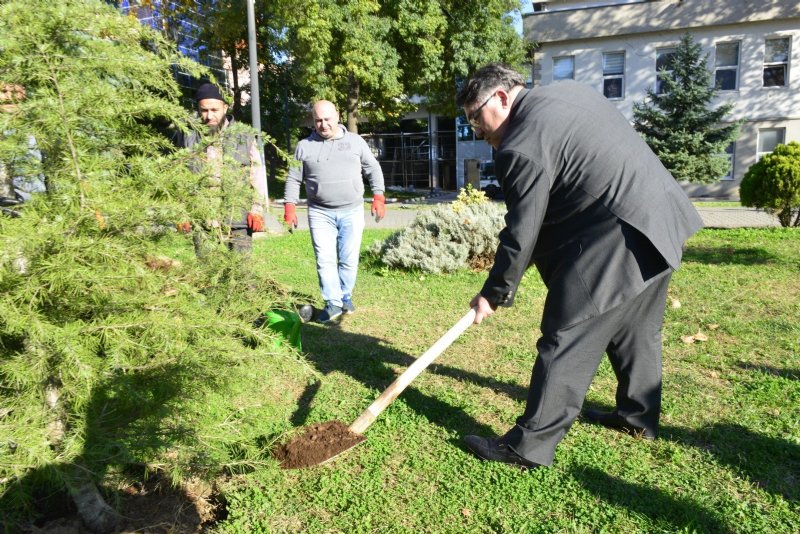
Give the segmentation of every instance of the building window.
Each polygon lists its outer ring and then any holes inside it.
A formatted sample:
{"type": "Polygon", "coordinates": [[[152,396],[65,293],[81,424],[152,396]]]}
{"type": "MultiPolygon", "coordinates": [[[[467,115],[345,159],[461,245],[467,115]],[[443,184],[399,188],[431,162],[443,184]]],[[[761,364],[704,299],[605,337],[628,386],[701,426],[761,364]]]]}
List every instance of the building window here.
{"type": "Polygon", "coordinates": [[[734,90],[738,89],[739,49],[739,42],[731,42],[729,43],[720,43],[716,45],[715,62],[715,84],[718,90],[734,90]]]}
{"type": "Polygon", "coordinates": [[[720,177],[721,180],[732,180],[733,178],[734,167],[735,153],[735,143],[733,142],[726,147],[724,154],[728,162],[728,166],[727,173],[720,177]]]}
{"type": "Polygon", "coordinates": [[[475,137],[474,132],[472,128],[466,118],[462,114],[458,114],[456,118],[456,123],[457,141],[476,141],[475,137]]]}
{"type": "Polygon", "coordinates": [[[778,38],[765,40],[765,48],[763,78],[763,87],[775,87],[786,86],[789,52],[790,38],[778,38]]]}
{"type": "Polygon", "coordinates": [[[624,78],[625,56],[624,52],[603,53],[603,74],[604,78],[603,87],[603,94],[610,99],[620,99],[624,98],[624,78]]]}
{"type": "Polygon", "coordinates": [[[553,60],[553,80],[555,81],[571,79],[574,79],[574,56],[565,56],[561,57],[555,57],[553,60]]]}
{"type": "Polygon", "coordinates": [[[673,70],[672,66],[676,52],[676,47],[670,47],[668,48],[661,48],[656,50],[656,94],[664,94],[664,77],[671,76],[673,70]]]}
{"type": "Polygon", "coordinates": [[[785,133],[785,128],[767,128],[758,130],[757,159],[758,162],[764,155],[771,153],[777,145],[784,143],[785,133]]]}

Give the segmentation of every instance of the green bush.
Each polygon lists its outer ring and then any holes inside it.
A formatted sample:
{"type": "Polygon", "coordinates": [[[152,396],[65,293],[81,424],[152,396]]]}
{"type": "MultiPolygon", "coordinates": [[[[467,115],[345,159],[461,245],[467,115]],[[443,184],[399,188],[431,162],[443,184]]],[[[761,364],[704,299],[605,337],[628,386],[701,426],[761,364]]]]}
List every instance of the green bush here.
{"type": "Polygon", "coordinates": [[[758,162],[749,168],[742,181],[740,188],[740,194],[742,205],[761,208],[768,212],[776,215],[783,227],[800,226],[800,143],[794,141],[786,145],[778,145],[772,153],[766,155],[758,162]]]}
{"type": "Polygon", "coordinates": [[[461,268],[483,269],[493,261],[498,242],[498,235],[504,226],[504,210],[500,205],[486,200],[481,192],[463,191],[458,200],[451,205],[441,205],[429,210],[421,212],[409,226],[389,236],[386,240],[374,244],[371,251],[377,255],[382,263],[391,267],[403,269],[416,269],[432,273],[451,272],[461,268]]]}

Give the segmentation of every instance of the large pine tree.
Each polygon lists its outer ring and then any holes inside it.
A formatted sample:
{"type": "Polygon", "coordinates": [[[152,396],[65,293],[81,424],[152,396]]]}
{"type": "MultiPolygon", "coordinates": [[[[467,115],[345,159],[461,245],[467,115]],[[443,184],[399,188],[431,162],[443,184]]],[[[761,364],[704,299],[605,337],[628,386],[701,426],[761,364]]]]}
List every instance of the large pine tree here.
{"type": "MultiPolygon", "coordinates": [[[[16,531],[19,522],[58,508],[52,501],[70,495],[86,523],[96,532],[115,530],[119,519],[97,490],[110,474],[134,466],[157,466],[177,479],[199,469],[217,471],[261,452],[253,436],[269,434],[279,418],[257,414],[258,430],[250,423],[237,424],[242,412],[234,403],[237,395],[263,398],[262,386],[279,379],[284,391],[291,374],[266,373],[258,365],[276,360],[271,335],[253,324],[281,298],[271,282],[255,274],[248,258],[228,254],[222,243],[201,260],[195,259],[189,243],[174,233],[175,222],[191,221],[197,233],[206,219],[226,220],[203,176],[189,170],[195,153],[173,150],[158,125],[192,121],[180,104],[180,91],[172,75],[176,67],[197,75],[206,74],[159,35],[99,0],[15,0],[0,3],[0,81],[26,88],[26,99],[0,111],[0,159],[12,172],[44,177],[48,189],[17,210],[19,217],[0,216],[0,530],[16,531]],[[9,163],[25,156],[33,139],[43,155],[40,166],[16,167],[9,163]],[[223,431],[222,420],[236,428],[235,432],[223,431]]],[[[223,189],[230,178],[221,170],[223,189]]]]}
{"type": "Polygon", "coordinates": [[[735,141],[739,134],[740,122],[723,122],[732,108],[732,104],[724,104],[714,109],[709,106],[719,90],[711,83],[711,74],[707,65],[707,55],[703,55],[701,46],[687,33],[682,38],[679,45],[659,74],[661,92],[648,89],[646,102],[634,104],[634,126],[677,180],[708,184],[716,181],[727,172],[729,163],[724,153],[729,144],[735,141]]]}

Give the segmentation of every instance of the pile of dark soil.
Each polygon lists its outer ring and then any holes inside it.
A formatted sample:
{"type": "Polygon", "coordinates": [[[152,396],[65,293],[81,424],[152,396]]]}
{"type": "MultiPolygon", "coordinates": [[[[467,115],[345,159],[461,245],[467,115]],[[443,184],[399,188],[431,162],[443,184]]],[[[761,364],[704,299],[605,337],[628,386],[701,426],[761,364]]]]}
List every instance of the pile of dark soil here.
{"type": "Polygon", "coordinates": [[[287,469],[300,468],[314,466],[332,458],[344,451],[360,443],[366,439],[364,436],[351,432],[346,424],[335,420],[327,422],[312,424],[306,429],[304,433],[277,448],[273,453],[273,457],[279,461],[282,468],[287,469]]]}

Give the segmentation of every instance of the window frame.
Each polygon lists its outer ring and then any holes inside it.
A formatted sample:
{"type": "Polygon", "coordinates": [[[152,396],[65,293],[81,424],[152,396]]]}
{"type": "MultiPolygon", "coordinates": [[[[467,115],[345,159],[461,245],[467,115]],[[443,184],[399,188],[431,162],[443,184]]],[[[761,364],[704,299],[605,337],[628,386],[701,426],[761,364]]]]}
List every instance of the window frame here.
{"type": "Polygon", "coordinates": [[[456,142],[473,142],[477,141],[474,130],[465,115],[461,112],[456,115],[456,122],[455,126],[456,134],[456,142]]]}
{"type": "MultiPolygon", "coordinates": [[[[656,77],[654,91],[656,95],[660,95],[664,94],[662,87],[663,81],[661,77],[661,71],[659,68],[659,55],[667,51],[671,51],[667,53],[674,55],[677,51],[678,45],[671,45],[656,48],[655,61],[656,71],[656,77]]],[[[664,69],[663,73],[668,75],[673,73],[673,69],[664,69]]]]}
{"type": "Polygon", "coordinates": [[[736,142],[734,141],[728,145],[723,153],[727,158],[729,162],[729,168],[728,172],[724,175],[720,177],[720,181],[730,181],[734,179],[735,156],[736,152],[736,142]]]}
{"type": "Polygon", "coordinates": [[[791,56],[791,52],[792,40],[790,36],[777,36],[764,39],[762,78],[762,88],[780,88],[789,86],[789,67],[791,56]],[[767,46],[770,41],[787,41],[786,57],[785,61],[767,61],[767,46]],[[766,74],[768,69],[774,69],[781,66],[783,70],[783,84],[779,85],[766,85],[767,78],[766,74]]]}
{"type": "Polygon", "coordinates": [[[554,56],[552,59],[552,63],[553,69],[552,74],[553,82],[568,80],[575,80],[575,54],[569,55],[554,56]],[[556,78],[556,64],[558,60],[563,60],[568,59],[571,64],[571,74],[569,78],[556,78]]]}
{"type": "Polygon", "coordinates": [[[626,54],[624,50],[621,51],[611,51],[602,53],[603,88],[602,91],[605,97],[610,100],[625,100],[625,78],[626,58],[626,54]],[[622,55],[622,68],[620,73],[606,73],[606,57],[613,55],[622,55]],[[611,80],[620,80],[620,96],[609,96],[606,91],[606,81],[611,80]]]}
{"type": "Polygon", "coordinates": [[[775,131],[780,133],[780,140],[774,145],[784,144],[786,140],[786,127],[770,127],[766,128],[759,128],[757,133],[756,154],[756,162],[760,161],[761,158],[765,155],[772,153],[775,147],[772,147],[772,150],[766,151],[762,150],[762,138],[763,132],[770,131],[775,131]]]}
{"type": "Polygon", "coordinates": [[[715,58],[714,85],[721,91],[735,91],[739,90],[739,75],[741,60],[741,41],[737,40],[735,41],[722,41],[715,44],[715,58]],[[736,45],[736,60],[734,65],[724,65],[720,66],[718,63],[718,50],[720,45],[736,45]],[[726,89],[720,87],[718,83],[717,73],[721,71],[734,71],[734,87],[726,89]]]}

